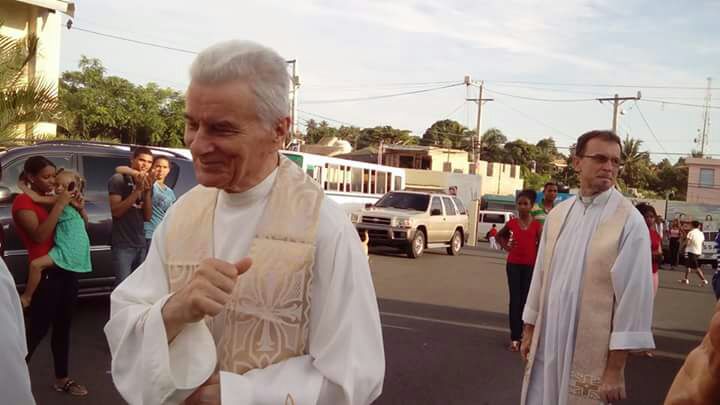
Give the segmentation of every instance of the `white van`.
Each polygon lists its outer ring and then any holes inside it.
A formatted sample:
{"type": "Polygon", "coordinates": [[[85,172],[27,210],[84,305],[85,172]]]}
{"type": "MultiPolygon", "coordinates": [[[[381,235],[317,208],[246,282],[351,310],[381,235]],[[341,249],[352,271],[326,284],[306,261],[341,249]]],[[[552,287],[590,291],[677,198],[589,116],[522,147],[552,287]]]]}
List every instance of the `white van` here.
{"type": "Polygon", "coordinates": [[[478,226],[477,235],[478,241],[486,240],[486,234],[491,228],[494,223],[499,232],[509,220],[515,217],[514,213],[505,211],[486,211],[482,210],[478,212],[478,226]]]}

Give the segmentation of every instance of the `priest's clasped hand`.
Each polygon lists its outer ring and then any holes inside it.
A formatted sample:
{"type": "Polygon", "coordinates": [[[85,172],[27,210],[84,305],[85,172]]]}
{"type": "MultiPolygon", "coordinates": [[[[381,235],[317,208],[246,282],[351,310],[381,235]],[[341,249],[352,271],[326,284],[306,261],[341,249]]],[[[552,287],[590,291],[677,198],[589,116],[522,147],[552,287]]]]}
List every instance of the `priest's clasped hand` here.
{"type": "Polygon", "coordinates": [[[184,403],[186,405],[221,405],[220,378],[217,370],[209,379],[188,397],[184,403]]]}
{"type": "Polygon", "coordinates": [[[198,269],[192,276],[191,280],[174,294],[167,302],[163,308],[162,313],[169,341],[173,339],[185,324],[201,321],[206,316],[215,316],[221,312],[230,299],[238,277],[249,269],[252,263],[251,258],[246,258],[234,264],[216,259],[205,259],[201,261],[198,269]]]}

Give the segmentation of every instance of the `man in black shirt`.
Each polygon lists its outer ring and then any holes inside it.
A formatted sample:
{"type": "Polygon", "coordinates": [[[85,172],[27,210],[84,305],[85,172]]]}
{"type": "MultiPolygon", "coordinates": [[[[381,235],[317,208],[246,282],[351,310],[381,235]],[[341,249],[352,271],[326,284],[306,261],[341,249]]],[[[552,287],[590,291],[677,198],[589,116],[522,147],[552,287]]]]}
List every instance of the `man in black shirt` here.
{"type": "Polygon", "coordinates": [[[146,243],[144,235],[144,222],[150,220],[151,210],[144,207],[152,208],[152,182],[148,173],[153,161],[153,156],[150,149],[143,147],[134,149],[131,161],[131,168],[142,174],[136,177],[120,174],[113,174],[108,183],[108,189],[113,222],[112,231],[112,260],[117,285],[121,282],[142,263],[146,254],[146,243]]]}

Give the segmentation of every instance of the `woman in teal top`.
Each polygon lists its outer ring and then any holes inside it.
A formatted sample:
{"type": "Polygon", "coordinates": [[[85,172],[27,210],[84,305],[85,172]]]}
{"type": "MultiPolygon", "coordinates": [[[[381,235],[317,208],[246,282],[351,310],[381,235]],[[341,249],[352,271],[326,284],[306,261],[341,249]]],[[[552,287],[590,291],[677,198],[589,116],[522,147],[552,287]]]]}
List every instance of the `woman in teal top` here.
{"type": "Polygon", "coordinates": [[[29,307],[34,292],[39,284],[43,270],[56,265],[63,269],[79,273],[86,273],[92,271],[89,238],[86,230],[87,218],[82,194],[84,187],[84,181],[79,174],[71,170],[60,169],[56,176],[56,185],[55,196],[42,196],[32,191],[21,181],[20,186],[35,202],[54,204],[58,196],[66,190],[75,196],[69,205],[65,206],[57,222],[54,239],[54,246],[46,256],[39,257],[31,262],[28,277],[26,288],[21,297],[21,301],[24,307],[29,307]]]}

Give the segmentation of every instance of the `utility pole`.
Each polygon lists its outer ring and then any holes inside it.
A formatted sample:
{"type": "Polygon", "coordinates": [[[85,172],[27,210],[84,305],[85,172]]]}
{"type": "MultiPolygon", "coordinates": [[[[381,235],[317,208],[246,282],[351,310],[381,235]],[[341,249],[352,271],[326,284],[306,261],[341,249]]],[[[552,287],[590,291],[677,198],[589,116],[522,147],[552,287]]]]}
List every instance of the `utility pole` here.
{"type": "Polygon", "coordinates": [[[287,63],[292,65],[291,82],[291,117],[290,140],[291,145],[297,138],[298,129],[297,124],[297,97],[298,89],[300,85],[299,77],[297,75],[297,63],[295,59],[287,61],[287,63]]]}
{"type": "MultiPolygon", "coordinates": [[[[479,89],[479,94],[477,99],[466,98],[466,101],[473,101],[477,103],[478,107],[477,113],[476,126],[477,144],[473,146],[473,161],[476,162],[480,159],[481,149],[482,151],[481,138],[482,137],[481,130],[482,107],[485,102],[494,101],[494,98],[483,98],[483,90],[484,82],[480,80],[479,89]]],[[[466,76],[466,83],[471,83],[468,76],[466,76]]]]}
{"type": "Polygon", "coordinates": [[[601,103],[604,101],[613,101],[613,116],[612,131],[617,134],[618,119],[618,115],[620,111],[619,107],[626,101],[631,100],[641,100],[641,93],[642,92],[638,91],[636,97],[619,97],[617,93],[611,98],[598,98],[597,100],[601,103]]]}
{"type": "Polygon", "coordinates": [[[705,149],[709,143],[709,137],[711,121],[710,114],[710,109],[712,94],[711,90],[712,86],[712,78],[708,76],[707,81],[707,87],[705,99],[705,106],[703,114],[703,125],[700,136],[696,141],[699,145],[700,152],[704,157],[705,149]]]}

